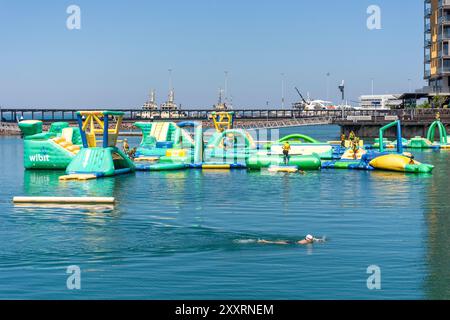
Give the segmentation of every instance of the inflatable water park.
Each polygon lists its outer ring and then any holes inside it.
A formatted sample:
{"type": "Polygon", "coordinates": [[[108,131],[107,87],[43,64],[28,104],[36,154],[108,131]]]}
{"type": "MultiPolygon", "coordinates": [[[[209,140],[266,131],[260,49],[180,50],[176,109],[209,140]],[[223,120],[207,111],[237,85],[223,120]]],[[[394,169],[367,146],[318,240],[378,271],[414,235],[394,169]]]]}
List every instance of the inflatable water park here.
{"type": "Polygon", "coordinates": [[[448,136],[445,125],[441,122],[439,112],[436,115],[436,120],[430,124],[428,128],[426,137],[417,136],[409,140],[403,138],[399,140],[391,141],[385,139],[381,139],[372,145],[367,147],[377,149],[381,147],[387,149],[396,149],[398,141],[401,141],[401,144],[404,149],[432,149],[436,150],[443,149],[450,149],[450,136],[448,136]],[[436,139],[436,134],[438,134],[438,139],[436,139]]]}
{"type": "Polygon", "coordinates": [[[257,141],[248,130],[234,128],[234,112],[212,112],[213,132],[204,129],[201,122],[185,121],[179,123],[158,121],[144,122],[137,122],[133,124],[143,134],[139,144],[131,149],[126,139],[119,140],[120,131],[124,113],[117,111],[78,111],[77,116],[78,126],[71,126],[66,122],[53,122],[47,132],[43,132],[43,122],[36,120],[26,120],[19,123],[24,145],[24,168],[30,170],[62,170],[60,181],[74,180],[83,181],[131,173],[137,171],[164,171],[198,169],[205,170],[228,170],[237,169],[253,171],[266,171],[274,173],[302,173],[306,171],[339,169],[360,170],[378,170],[420,174],[432,172],[435,166],[418,162],[411,153],[403,151],[407,148],[448,148],[448,139],[444,125],[437,119],[429,128],[427,138],[414,138],[408,141],[402,138],[401,121],[395,121],[380,129],[379,136],[374,144],[365,146],[363,142],[353,134],[338,141],[321,142],[311,137],[301,134],[291,134],[274,141],[257,141]],[[384,132],[396,129],[397,140],[392,142],[384,139],[384,132]],[[435,131],[439,131],[439,141],[435,141],[435,131]],[[122,142],[122,148],[117,147],[122,142]]]}

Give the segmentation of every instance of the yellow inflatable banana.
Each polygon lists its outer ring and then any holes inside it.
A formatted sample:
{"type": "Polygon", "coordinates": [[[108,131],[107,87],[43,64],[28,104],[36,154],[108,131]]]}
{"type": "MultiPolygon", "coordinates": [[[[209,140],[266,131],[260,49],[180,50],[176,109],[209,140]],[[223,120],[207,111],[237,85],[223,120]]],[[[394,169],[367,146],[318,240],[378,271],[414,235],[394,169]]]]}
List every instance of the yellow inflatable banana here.
{"type": "Polygon", "coordinates": [[[428,173],[433,170],[434,166],[421,163],[403,155],[395,154],[386,155],[380,156],[370,161],[369,165],[377,169],[383,170],[403,172],[420,173],[428,173]]]}

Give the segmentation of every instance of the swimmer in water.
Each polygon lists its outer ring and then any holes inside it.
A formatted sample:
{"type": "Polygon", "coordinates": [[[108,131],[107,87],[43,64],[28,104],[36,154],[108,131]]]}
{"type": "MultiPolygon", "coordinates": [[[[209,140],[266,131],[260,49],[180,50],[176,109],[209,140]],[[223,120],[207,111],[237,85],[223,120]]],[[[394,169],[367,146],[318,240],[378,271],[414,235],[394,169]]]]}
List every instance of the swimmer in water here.
{"type": "MultiPolygon", "coordinates": [[[[322,240],[314,238],[312,235],[308,234],[305,238],[294,243],[294,244],[303,245],[314,244],[312,243],[317,242],[322,241],[322,240]]],[[[292,244],[292,242],[283,240],[275,241],[270,241],[262,239],[263,240],[258,240],[258,243],[261,244],[268,244],[283,245],[287,245],[292,244]]]]}

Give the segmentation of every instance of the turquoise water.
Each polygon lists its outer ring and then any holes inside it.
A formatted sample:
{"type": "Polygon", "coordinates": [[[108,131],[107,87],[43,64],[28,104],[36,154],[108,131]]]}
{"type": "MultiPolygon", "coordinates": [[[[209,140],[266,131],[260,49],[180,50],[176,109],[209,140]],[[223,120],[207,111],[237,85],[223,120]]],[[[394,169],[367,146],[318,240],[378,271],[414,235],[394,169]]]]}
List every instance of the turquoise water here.
{"type": "MultiPolygon", "coordinates": [[[[0,298],[63,299],[123,298],[132,299],[450,299],[450,233],[448,184],[450,152],[425,152],[416,154],[417,159],[437,165],[433,175],[407,175],[399,173],[326,170],[299,175],[271,175],[247,171],[216,172],[188,171],[165,173],[139,173],[87,182],[58,182],[59,172],[24,171],[22,167],[22,141],[17,138],[1,137],[0,146],[0,298]],[[13,206],[11,200],[14,195],[113,196],[119,201],[114,207],[82,208],[30,208],[13,206]],[[327,237],[327,242],[307,247],[260,245],[253,242],[258,239],[300,239],[307,233],[327,237]],[[366,270],[371,264],[381,267],[381,290],[368,290],[366,283],[368,276],[366,270]],[[81,269],[81,290],[68,290],[66,268],[77,264],[81,269]]],[[[322,140],[336,139],[339,133],[336,127],[286,129],[282,133],[301,132],[322,140]]]]}

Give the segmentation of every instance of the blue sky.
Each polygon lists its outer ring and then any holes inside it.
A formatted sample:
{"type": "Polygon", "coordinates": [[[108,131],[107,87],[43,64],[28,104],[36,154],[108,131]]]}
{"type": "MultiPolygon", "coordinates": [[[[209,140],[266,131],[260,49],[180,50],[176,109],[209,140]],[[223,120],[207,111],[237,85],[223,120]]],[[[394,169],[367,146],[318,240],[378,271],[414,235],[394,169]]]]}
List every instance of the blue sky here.
{"type": "Polygon", "coordinates": [[[374,78],[375,93],[392,93],[408,91],[410,78],[413,89],[423,86],[423,0],[327,0],[315,1],[293,0],[232,0],[110,1],[96,0],[50,1],[0,0],[0,106],[5,107],[93,107],[97,108],[140,107],[146,99],[150,88],[156,89],[158,103],[166,100],[168,85],[168,68],[172,69],[177,102],[186,107],[209,107],[217,101],[217,92],[224,82],[224,70],[229,71],[229,89],[235,108],[265,107],[268,100],[271,108],[279,107],[281,99],[281,73],[285,74],[287,106],[298,99],[294,85],[304,93],[309,92],[312,98],[326,98],[326,73],[330,72],[330,98],[339,103],[338,83],[344,78],[346,82],[348,99],[357,100],[359,95],[371,93],[371,78],[374,78]],[[382,29],[370,31],[366,28],[367,7],[372,4],[380,5],[382,12],[382,29]],[[66,25],[66,7],[76,3],[81,9],[81,30],[67,30],[66,25]]]}

